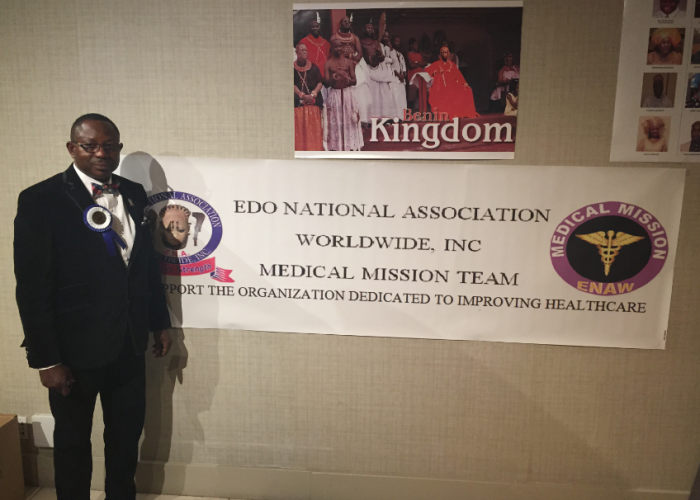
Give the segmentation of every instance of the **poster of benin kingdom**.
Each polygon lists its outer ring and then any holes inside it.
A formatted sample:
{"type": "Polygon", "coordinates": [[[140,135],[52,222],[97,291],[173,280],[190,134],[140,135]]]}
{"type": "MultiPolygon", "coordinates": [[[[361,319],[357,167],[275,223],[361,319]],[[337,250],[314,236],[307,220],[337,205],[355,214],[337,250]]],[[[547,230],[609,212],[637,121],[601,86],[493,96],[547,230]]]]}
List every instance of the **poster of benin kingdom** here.
{"type": "Polygon", "coordinates": [[[468,2],[435,2],[295,4],[293,8],[294,110],[295,158],[514,159],[519,100],[522,11],[522,1],[472,1],[468,2]]]}

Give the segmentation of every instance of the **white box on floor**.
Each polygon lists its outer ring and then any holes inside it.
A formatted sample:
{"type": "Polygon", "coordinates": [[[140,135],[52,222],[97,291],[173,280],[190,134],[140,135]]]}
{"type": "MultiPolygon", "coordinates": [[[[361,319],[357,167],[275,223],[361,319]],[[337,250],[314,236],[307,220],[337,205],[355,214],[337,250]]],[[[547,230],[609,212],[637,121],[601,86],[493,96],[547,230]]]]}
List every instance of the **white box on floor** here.
{"type": "Polygon", "coordinates": [[[32,429],[34,441],[34,445],[39,448],[54,448],[53,434],[55,425],[54,417],[50,414],[34,414],[31,418],[32,429]]]}

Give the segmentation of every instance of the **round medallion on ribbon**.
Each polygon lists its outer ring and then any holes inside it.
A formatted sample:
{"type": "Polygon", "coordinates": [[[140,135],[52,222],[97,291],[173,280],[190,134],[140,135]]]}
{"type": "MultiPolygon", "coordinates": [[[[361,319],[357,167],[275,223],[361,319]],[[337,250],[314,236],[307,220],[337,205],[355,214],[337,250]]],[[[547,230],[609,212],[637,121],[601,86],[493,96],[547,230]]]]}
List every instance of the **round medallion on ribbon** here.
{"type": "Polygon", "coordinates": [[[92,231],[101,232],[107,231],[111,227],[112,219],[112,214],[105,208],[98,205],[92,205],[87,208],[84,214],[84,221],[92,231]]]}
{"type": "Polygon", "coordinates": [[[109,255],[116,256],[115,244],[124,249],[126,249],[126,244],[118,234],[111,228],[113,219],[112,214],[104,207],[97,205],[90,205],[85,210],[83,214],[83,220],[86,226],[94,232],[101,233],[106,244],[109,255]]]}

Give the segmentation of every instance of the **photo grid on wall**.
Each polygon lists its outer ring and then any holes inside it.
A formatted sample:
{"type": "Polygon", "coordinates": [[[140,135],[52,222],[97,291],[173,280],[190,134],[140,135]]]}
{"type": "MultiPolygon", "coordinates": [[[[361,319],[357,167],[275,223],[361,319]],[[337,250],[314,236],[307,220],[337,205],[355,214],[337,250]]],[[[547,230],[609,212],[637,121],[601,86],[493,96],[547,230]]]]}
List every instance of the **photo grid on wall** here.
{"type": "Polygon", "coordinates": [[[700,0],[626,0],[623,21],[613,133],[610,160],[615,161],[682,162],[700,162],[700,0]]]}

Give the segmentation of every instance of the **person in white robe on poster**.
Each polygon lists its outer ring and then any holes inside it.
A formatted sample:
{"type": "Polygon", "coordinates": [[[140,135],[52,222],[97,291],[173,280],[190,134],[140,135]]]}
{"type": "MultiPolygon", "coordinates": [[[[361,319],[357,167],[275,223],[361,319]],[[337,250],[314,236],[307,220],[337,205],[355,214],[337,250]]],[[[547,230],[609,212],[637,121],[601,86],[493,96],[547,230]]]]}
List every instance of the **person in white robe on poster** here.
{"type": "Polygon", "coordinates": [[[392,36],[387,32],[385,32],[382,39],[386,52],[391,59],[391,69],[393,73],[393,80],[390,85],[394,99],[395,111],[394,116],[402,117],[404,110],[407,106],[405,79],[406,75],[406,64],[403,56],[399,51],[401,44],[399,36],[392,36]]]}
{"type": "Polygon", "coordinates": [[[360,116],[360,120],[362,124],[369,126],[369,112],[371,100],[371,95],[369,85],[369,67],[362,57],[355,67],[356,76],[357,80],[357,84],[352,88],[354,93],[360,116]]]}
{"type": "Polygon", "coordinates": [[[367,23],[364,28],[363,33],[364,37],[360,39],[363,51],[363,57],[369,68],[369,79],[368,79],[370,95],[369,112],[369,117],[393,117],[395,111],[394,100],[390,85],[393,80],[393,71],[389,65],[382,64],[386,57],[381,44],[373,38],[374,34],[374,27],[371,23],[367,23]]]}
{"type": "Polygon", "coordinates": [[[355,65],[354,61],[345,57],[343,45],[340,40],[334,39],[331,43],[331,53],[324,69],[324,84],[328,89],[326,106],[327,110],[327,119],[326,142],[327,148],[332,151],[360,151],[364,144],[360,122],[360,117],[354,93],[351,89],[356,83],[355,65]]]}
{"type": "MultiPolygon", "coordinates": [[[[338,31],[331,36],[330,43],[337,39],[342,43],[344,56],[355,63],[355,73],[357,81],[356,85],[348,88],[353,94],[358,109],[361,123],[369,126],[369,121],[368,112],[370,100],[370,96],[368,80],[368,68],[362,57],[362,48],[358,37],[352,33],[352,16],[344,16],[340,21],[340,25],[338,31]]],[[[327,97],[324,93],[324,99],[327,97]]]]}

